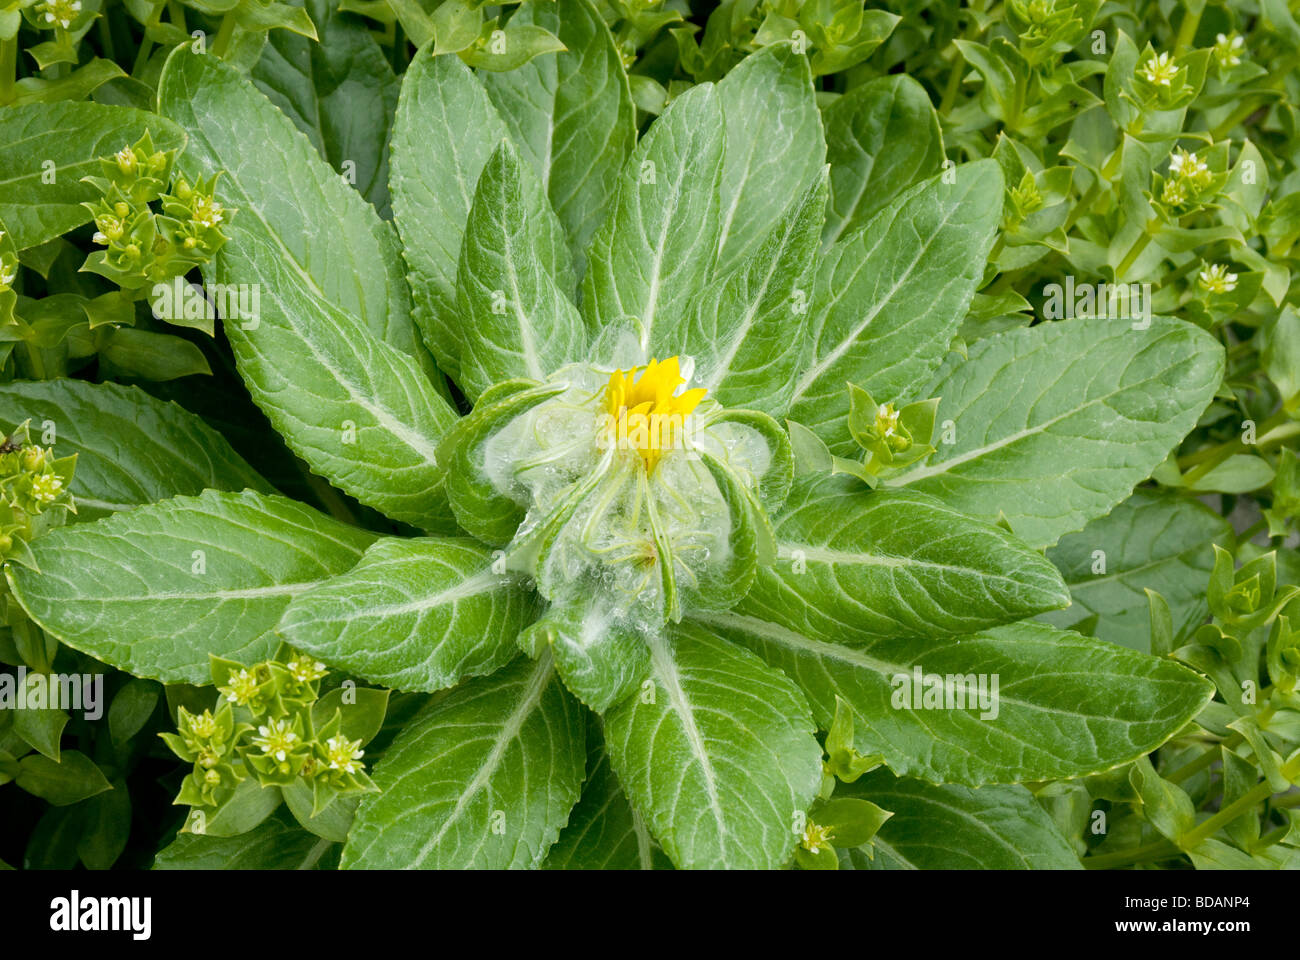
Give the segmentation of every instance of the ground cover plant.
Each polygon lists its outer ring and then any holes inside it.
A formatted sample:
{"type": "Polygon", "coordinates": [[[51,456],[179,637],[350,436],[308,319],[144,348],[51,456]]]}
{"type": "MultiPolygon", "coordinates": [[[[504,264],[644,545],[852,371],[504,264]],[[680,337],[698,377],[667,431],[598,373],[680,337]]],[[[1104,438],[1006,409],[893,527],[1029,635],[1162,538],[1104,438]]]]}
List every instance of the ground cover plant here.
{"type": "Polygon", "coordinates": [[[314,868],[1279,869],[1300,867],[1300,537],[1300,321],[1292,273],[1300,237],[1300,27],[1285,2],[750,0],[704,5],[669,2],[399,0],[15,0],[0,10],[0,546],[5,565],[0,663],[0,863],[23,868],[314,868]]]}

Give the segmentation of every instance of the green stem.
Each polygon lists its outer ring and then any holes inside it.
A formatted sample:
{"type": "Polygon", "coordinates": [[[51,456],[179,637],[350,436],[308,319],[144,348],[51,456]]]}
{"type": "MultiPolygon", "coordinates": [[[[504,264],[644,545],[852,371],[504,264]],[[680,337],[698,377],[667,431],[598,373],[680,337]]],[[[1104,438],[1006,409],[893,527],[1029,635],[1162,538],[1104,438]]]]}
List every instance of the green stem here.
{"type": "Polygon", "coordinates": [[[1256,102],[1253,98],[1249,98],[1230,114],[1210,132],[1210,136],[1217,142],[1224,138],[1239,124],[1243,122],[1252,114],[1263,106],[1263,102],[1256,102]]]}
{"type": "Polygon", "coordinates": [[[149,16],[145,22],[145,32],[140,44],[134,63],[133,74],[138,74],[148,61],[153,45],[153,41],[149,33],[150,29],[157,27],[160,23],[162,13],[165,6],[165,0],[156,0],[149,16]]]}
{"type": "Polygon", "coordinates": [[[1180,839],[1180,846],[1184,849],[1193,849],[1220,829],[1229,824],[1243,813],[1272,796],[1272,789],[1266,779],[1249,791],[1185,834],[1180,839]]]}
{"type": "Polygon", "coordinates": [[[1175,55],[1180,54],[1193,44],[1203,10],[1203,6],[1187,10],[1181,21],[1174,48],[1175,55]]]}
{"type": "Polygon", "coordinates": [[[1145,250],[1151,240],[1151,234],[1145,228],[1132,245],[1116,269],[1116,282],[1122,281],[1137,259],[1145,250]]]}
{"type": "MultiPolygon", "coordinates": [[[[1164,779],[1172,783],[1178,783],[1209,767],[1220,758],[1221,750],[1211,748],[1192,761],[1164,776],[1164,779]]],[[[1234,733],[1222,741],[1218,746],[1230,749],[1242,741],[1243,737],[1239,733],[1234,733]]]]}
{"type": "Polygon", "coordinates": [[[1162,839],[1128,850],[1114,853],[1085,857],[1082,862],[1085,869],[1105,869],[1123,866],[1128,866],[1144,862],[1170,859],[1181,855],[1182,851],[1168,840],[1162,839]]]}
{"type": "Polygon", "coordinates": [[[101,46],[101,52],[103,57],[109,60],[116,60],[115,47],[113,40],[111,28],[106,16],[101,16],[97,18],[96,24],[101,46]]]}
{"type": "Polygon", "coordinates": [[[235,23],[234,11],[225,14],[222,19],[212,49],[213,55],[220,59],[224,58],[234,31],[235,23]]]}
{"type": "Polygon", "coordinates": [[[17,60],[18,40],[17,35],[7,40],[0,40],[0,105],[11,103],[15,97],[17,69],[17,60]]]}

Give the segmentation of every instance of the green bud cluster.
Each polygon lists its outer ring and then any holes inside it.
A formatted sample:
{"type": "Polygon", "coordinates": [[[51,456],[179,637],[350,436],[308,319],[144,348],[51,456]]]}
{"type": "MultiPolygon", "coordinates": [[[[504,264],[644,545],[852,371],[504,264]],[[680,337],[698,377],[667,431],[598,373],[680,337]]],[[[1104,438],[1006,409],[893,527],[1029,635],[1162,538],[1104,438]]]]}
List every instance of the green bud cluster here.
{"type": "Polygon", "coordinates": [[[69,491],[76,463],[76,454],[56,459],[51,449],[28,444],[28,423],[24,422],[0,443],[0,558],[23,562],[31,539],[49,527],[62,525],[68,512],[76,512],[69,491]]]}
{"type": "Polygon", "coordinates": [[[210,669],[219,696],[215,706],[196,714],[180,706],[177,712],[177,732],[159,734],[176,755],[194,766],[183,782],[175,803],[188,805],[204,812],[204,822],[211,822],[228,804],[237,803],[236,789],[250,778],[263,788],[305,785],[312,796],[313,815],[337,798],[376,790],[362,762],[365,737],[353,738],[343,728],[343,710],[320,696],[320,684],[328,669],[313,658],[282,646],[274,658],[248,666],[213,656],[210,669]]]}
{"type": "Polygon", "coordinates": [[[84,178],[101,192],[99,200],[83,204],[92,214],[96,228],[93,240],[106,248],[89,255],[83,268],[107,277],[138,298],[156,283],[166,283],[209,261],[226,240],[224,229],[234,211],[223,207],[215,199],[216,174],[191,184],[186,178],[173,175],[174,151],[156,151],[148,132],[137,143],[100,160],[102,176],[84,178]]]}

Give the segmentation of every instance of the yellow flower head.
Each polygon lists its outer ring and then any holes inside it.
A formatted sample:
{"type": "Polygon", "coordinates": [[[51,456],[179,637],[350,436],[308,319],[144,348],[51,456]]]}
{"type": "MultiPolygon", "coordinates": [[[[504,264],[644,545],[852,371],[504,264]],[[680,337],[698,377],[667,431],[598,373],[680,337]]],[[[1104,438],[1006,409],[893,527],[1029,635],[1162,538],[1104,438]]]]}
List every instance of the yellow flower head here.
{"type": "Polygon", "coordinates": [[[648,472],[654,470],[664,449],[670,448],[673,435],[684,436],[686,419],[695,409],[707,393],[705,388],[696,388],[675,394],[686,381],[681,375],[678,356],[660,362],[653,358],[647,366],[625,371],[617,370],[611,375],[605,398],[605,410],[611,426],[619,432],[619,440],[642,455],[648,472]],[[669,445],[663,443],[666,436],[671,440],[669,445]]]}

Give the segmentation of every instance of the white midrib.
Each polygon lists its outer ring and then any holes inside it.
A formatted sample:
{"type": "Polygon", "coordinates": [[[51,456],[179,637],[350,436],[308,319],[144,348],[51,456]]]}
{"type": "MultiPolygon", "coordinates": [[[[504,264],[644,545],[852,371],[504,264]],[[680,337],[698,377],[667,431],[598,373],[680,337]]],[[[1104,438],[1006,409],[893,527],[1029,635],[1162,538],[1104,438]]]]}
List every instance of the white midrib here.
{"type": "Polygon", "coordinates": [[[912,568],[916,567],[970,574],[989,579],[1012,579],[976,569],[913,559],[871,554],[846,552],[799,542],[782,541],[777,543],[779,559],[793,559],[796,552],[802,554],[802,559],[832,564],[880,566],[894,568],[912,568]]]}
{"type": "Polygon", "coordinates": [[[704,777],[709,806],[720,831],[720,837],[725,837],[729,832],[718,792],[716,774],[709,759],[703,738],[695,722],[694,713],[690,702],[681,686],[679,674],[671,653],[665,647],[666,640],[661,636],[657,636],[649,641],[655,671],[668,694],[670,707],[679,717],[692,752],[697,759],[704,777]]]}
{"type": "Polygon", "coordinates": [[[528,684],[518,704],[504,722],[492,748],[472,779],[460,794],[454,807],[441,827],[423,846],[413,861],[421,864],[427,855],[443,838],[460,817],[472,799],[481,791],[500,764],[505,751],[518,735],[528,717],[537,707],[550,679],[552,671],[552,661],[549,650],[538,660],[528,684]]]}
{"type": "MultiPolygon", "coordinates": [[[[750,305],[738,329],[731,337],[729,347],[714,367],[714,375],[706,385],[711,390],[716,391],[718,385],[729,370],[758,313],[763,301],[767,294],[788,243],[783,243],[779,254],[772,260],[770,269],[765,274],[760,288],[750,299],[750,305]]],[[[785,236],[788,241],[789,234],[785,236]]]]}
{"type": "Polygon", "coordinates": [[[819,362],[812,366],[796,385],[793,400],[798,400],[811,385],[855,343],[858,337],[893,298],[902,285],[910,278],[920,260],[928,251],[957,208],[955,203],[936,226],[930,236],[920,247],[915,256],[885,295],[878,300],[873,310],[819,362]]]}
{"type": "Polygon", "coordinates": [[[383,617],[421,611],[450,603],[491,590],[502,582],[502,578],[488,570],[470,577],[438,593],[407,602],[380,606],[368,606],[357,612],[368,618],[383,617]]]}
{"type": "Polygon", "coordinates": [[[215,600],[219,601],[247,599],[255,599],[299,594],[318,586],[324,580],[316,580],[301,583],[281,584],[258,587],[191,593],[179,592],[151,593],[138,597],[96,597],[79,594],[77,598],[78,603],[92,602],[97,603],[148,602],[171,600],[183,601],[188,600],[215,600]]]}
{"type": "Polygon", "coordinates": [[[505,260],[507,268],[517,326],[519,330],[523,350],[530,377],[536,380],[544,380],[546,373],[541,367],[537,355],[537,347],[529,319],[523,309],[518,272],[516,267],[513,246],[503,224],[502,234],[506,250],[505,260]]]}
{"type": "Polygon", "coordinates": [[[1044,432],[1052,426],[1093,406],[1135,388],[1137,384],[1130,384],[1092,399],[1077,407],[1072,408],[1038,424],[1008,435],[998,440],[929,466],[916,467],[894,478],[893,484],[904,485],[932,476],[948,472],[952,468],[1027,438],[1044,432]]]}

